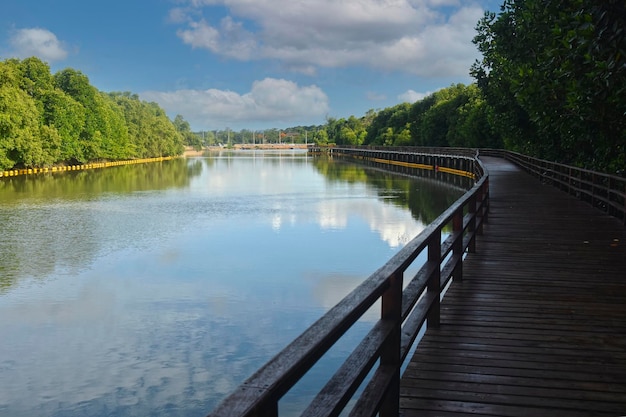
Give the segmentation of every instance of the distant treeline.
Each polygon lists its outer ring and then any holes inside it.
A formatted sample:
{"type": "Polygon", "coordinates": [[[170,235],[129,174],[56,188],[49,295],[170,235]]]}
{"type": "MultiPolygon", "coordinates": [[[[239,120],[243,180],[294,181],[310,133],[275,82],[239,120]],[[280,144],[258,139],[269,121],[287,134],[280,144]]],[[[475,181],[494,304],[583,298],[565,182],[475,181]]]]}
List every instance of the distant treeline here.
{"type": "Polygon", "coordinates": [[[179,132],[163,110],[157,104],[140,101],[137,95],[129,93],[104,93],[92,86],[85,75],[75,69],[65,69],[51,75],[49,65],[32,56],[23,60],[11,59],[0,62],[0,170],[16,167],[40,167],[66,163],[83,163],[102,160],[116,160],[178,155],[182,153],[184,132],[179,132]]]}
{"type": "Polygon", "coordinates": [[[405,103],[378,111],[370,110],[365,116],[358,118],[352,116],[347,119],[328,118],[324,131],[315,136],[319,143],[334,143],[339,145],[420,146],[486,147],[497,148],[503,146],[500,137],[490,126],[488,109],[479,89],[474,85],[456,84],[438,91],[413,104],[405,103]]]}

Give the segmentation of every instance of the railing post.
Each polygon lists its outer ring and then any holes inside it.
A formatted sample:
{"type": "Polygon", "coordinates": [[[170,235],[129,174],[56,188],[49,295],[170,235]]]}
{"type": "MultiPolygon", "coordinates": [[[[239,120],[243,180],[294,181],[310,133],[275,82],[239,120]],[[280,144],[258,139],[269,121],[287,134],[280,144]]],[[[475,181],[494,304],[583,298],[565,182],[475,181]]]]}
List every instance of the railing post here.
{"type": "MultiPolygon", "coordinates": [[[[624,224],[625,227],[626,225],[626,195],[624,198],[624,207],[622,209],[622,220],[624,224]]],[[[624,190],[625,192],[626,194],[626,190],[624,190]]]]}
{"type": "Polygon", "coordinates": [[[468,202],[468,212],[470,215],[470,220],[468,226],[468,233],[470,236],[470,240],[468,246],[468,253],[475,253],[476,241],[475,230],[476,232],[476,195],[473,195],[468,202]]]}
{"type": "Polygon", "coordinates": [[[453,219],[453,236],[458,234],[452,248],[452,257],[458,257],[457,263],[453,271],[453,277],[454,281],[463,281],[463,207],[461,206],[455,213],[453,219]]]}
{"type": "Polygon", "coordinates": [[[435,295],[427,315],[427,328],[438,328],[440,325],[440,299],[441,287],[440,283],[441,267],[441,229],[439,229],[431,235],[428,245],[428,262],[433,264],[435,268],[428,281],[427,288],[427,295],[435,295]]]}
{"type": "Polygon", "coordinates": [[[572,170],[571,166],[569,167],[568,168],[568,194],[572,195],[576,193],[572,193],[572,170]]]}
{"type": "Polygon", "coordinates": [[[397,417],[399,413],[400,385],[400,377],[401,357],[400,353],[401,341],[402,292],[403,282],[402,272],[398,272],[389,278],[390,286],[382,297],[381,319],[386,320],[392,320],[394,323],[394,330],[387,339],[381,351],[380,362],[381,366],[387,366],[395,368],[394,376],[386,395],[381,405],[379,412],[379,417],[397,417]]]}
{"type": "Polygon", "coordinates": [[[477,213],[477,217],[480,217],[481,221],[476,230],[476,235],[483,235],[483,224],[485,221],[486,214],[485,201],[484,203],[485,196],[484,191],[485,193],[485,188],[481,186],[477,193],[477,204],[481,206],[477,213]]]}
{"type": "Polygon", "coordinates": [[[596,178],[595,173],[592,172],[591,175],[591,205],[594,207],[596,207],[596,201],[595,194],[596,188],[595,184],[596,182],[596,178]]]}
{"type": "Polygon", "coordinates": [[[621,187],[617,187],[615,191],[622,191],[623,198],[622,199],[622,220],[624,225],[626,226],[626,182],[621,181],[621,187]]]}
{"type": "Polygon", "coordinates": [[[482,214],[482,221],[477,231],[478,234],[482,235],[483,231],[483,223],[488,223],[489,205],[490,194],[489,193],[489,177],[483,184],[482,190],[480,194],[480,199],[482,206],[481,210],[482,214]]]}

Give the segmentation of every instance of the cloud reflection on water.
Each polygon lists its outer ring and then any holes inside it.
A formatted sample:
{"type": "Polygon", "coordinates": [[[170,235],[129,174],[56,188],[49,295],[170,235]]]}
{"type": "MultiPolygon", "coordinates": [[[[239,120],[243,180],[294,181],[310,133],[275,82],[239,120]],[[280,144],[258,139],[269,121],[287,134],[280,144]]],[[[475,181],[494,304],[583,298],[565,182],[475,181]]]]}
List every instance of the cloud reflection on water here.
{"type": "MultiPolygon", "coordinates": [[[[424,228],[411,212],[391,198],[381,199],[373,186],[363,182],[328,181],[304,161],[275,158],[202,160],[202,167],[186,187],[152,191],[143,188],[137,192],[90,194],[85,200],[26,201],[28,211],[0,206],[0,218],[9,218],[19,263],[9,257],[0,259],[0,269],[13,271],[13,279],[0,297],[0,413],[14,416],[107,416],[166,415],[197,416],[208,412],[215,404],[387,260],[393,253],[424,228]],[[55,241],[49,251],[37,251],[32,242],[55,241]],[[38,270],[37,258],[48,258],[38,270]]],[[[370,322],[377,319],[377,306],[363,318],[370,322]]]]}

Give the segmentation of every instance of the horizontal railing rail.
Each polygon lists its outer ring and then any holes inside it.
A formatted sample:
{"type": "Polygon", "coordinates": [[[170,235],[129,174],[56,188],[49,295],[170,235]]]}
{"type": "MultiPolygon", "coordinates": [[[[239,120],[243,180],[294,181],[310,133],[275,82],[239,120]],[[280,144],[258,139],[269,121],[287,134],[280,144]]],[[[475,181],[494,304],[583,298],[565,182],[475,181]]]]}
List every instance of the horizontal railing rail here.
{"type": "MultiPolygon", "coordinates": [[[[401,367],[424,324],[428,327],[439,327],[442,291],[452,279],[462,280],[464,252],[474,252],[476,235],[482,233],[483,223],[487,220],[489,201],[488,174],[479,160],[474,157],[463,159],[463,170],[473,173],[474,184],[467,192],[387,262],[243,383],[208,416],[253,416],[278,417],[278,402],[313,366],[377,301],[381,300],[380,318],[303,412],[307,416],[337,416],[342,412],[350,400],[354,400],[350,416],[372,416],[378,414],[383,417],[397,416],[399,411],[399,392],[401,367]],[[410,266],[419,271],[404,285],[405,274],[410,266]],[[452,231],[442,240],[444,229],[452,231]],[[357,398],[352,397],[362,388],[357,398]],[[422,263],[414,261],[425,258],[422,263]]],[[[343,150],[366,157],[368,152],[378,152],[369,156],[379,158],[400,158],[397,151],[383,154],[374,150],[343,150]]],[[[335,147],[332,151],[339,155],[341,148],[335,147]]],[[[441,168],[461,170],[458,166],[441,168]]],[[[444,159],[436,161],[455,161],[459,159],[444,159]]]]}
{"type": "Polygon", "coordinates": [[[531,157],[511,151],[487,149],[480,149],[480,155],[501,157],[514,163],[546,184],[549,184],[584,201],[614,217],[620,219],[626,225],[626,178],[575,167],[531,157]]]}
{"type": "Polygon", "coordinates": [[[405,154],[415,154],[448,155],[474,157],[479,153],[477,148],[445,147],[427,147],[405,146],[382,146],[366,145],[368,146],[356,145],[351,146],[345,145],[340,146],[317,147],[313,146],[310,149],[317,151],[331,151],[334,149],[339,149],[343,150],[348,149],[352,149],[370,151],[397,152],[405,154]]]}

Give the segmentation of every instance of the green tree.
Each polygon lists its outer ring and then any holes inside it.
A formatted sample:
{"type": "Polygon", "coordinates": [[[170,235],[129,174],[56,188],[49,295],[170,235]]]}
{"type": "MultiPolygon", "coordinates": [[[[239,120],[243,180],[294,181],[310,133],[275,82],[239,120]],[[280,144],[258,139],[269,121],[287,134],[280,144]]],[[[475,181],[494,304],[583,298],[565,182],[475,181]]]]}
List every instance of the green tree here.
{"type": "Polygon", "coordinates": [[[191,132],[190,124],[186,121],[182,115],[178,114],[174,119],[173,124],[176,130],[182,137],[183,143],[188,146],[193,146],[194,149],[198,150],[202,149],[202,138],[198,136],[191,132]]]}
{"type": "Polygon", "coordinates": [[[100,97],[96,88],[90,85],[88,78],[79,71],[67,68],[59,72],[54,75],[55,85],[79,103],[85,108],[85,122],[82,130],[78,138],[80,146],[80,153],[72,156],[78,161],[82,163],[100,158],[102,154],[102,139],[106,123],[103,102],[100,97]]]}
{"type": "Polygon", "coordinates": [[[48,162],[45,156],[41,137],[39,130],[39,123],[40,115],[34,99],[21,89],[4,83],[0,88],[0,169],[11,168],[16,165],[22,165],[28,167],[40,166],[48,162]]]}
{"type": "Polygon", "coordinates": [[[47,93],[54,90],[54,79],[50,72],[50,68],[48,64],[35,57],[23,59],[19,64],[21,75],[21,88],[41,104],[40,101],[47,93]]]}
{"type": "Polygon", "coordinates": [[[626,157],[626,33],[626,2],[619,0],[596,2],[586,0],[548,1],[532,0],[508,0],[503,3],[500,14],[488,12],[478,24],[474,41],[484,58],[475,63],[471,71],[494,113],[495,128],[501,133],[508,147],[544,158],[600,169],[618,170],[624,168],[626,157]]]}
{"type": "Polygon", "coordinates": [[[406,145],[414,145],[415,141],[412,132],[414,120],[411,117],[411,104],[407,103],[401,103],[401,104],[381,110],[375,114],[370,110],[364,118],[370,120],[367,126],[367,132],[364,138],[364,143],[374,145],[393,145],[397,142],[406,145]],[[391,135],[390,132],[396,132],[391,135]]]}
{"type": "Polygon", "coordinates": [[[83,153],[78,139],[84,127],[85,119],[85,110],[83,106],[61,90],[57,88],[46,91],[41,99],[43,106],[43,111],[42,116],[44,125],[57,131],[59,141],[58,152],[54,151],[53,162],[79,160],[83,160],[83,153]]]}
{"type": "Polygon", "coordinates": [[[495,118],[493,114],[492,108],[488,106],[482,94],[476,85],[471,85],[468,91],[469,95],[467,103],[458,108],[458,115],[456,127],[448,132],[447,138],[450,146],[459,147],[488,148],[498,149],[504,146],[500,137],[494,129],[493,126],[495,118]]]}
{"type": "Polygon", "coordinates": [[[329,141],[328,134],[326,129],[321,129],[316,132],[315,133],[313,139],[317,145],[328,145],[329,141]]]}
{"type": "Polygon", "coordinates": [[[396,146],[409,146],[413,143],[412,138],[410,130],[410,123],[407,123],[403,129],[396,135],[395,136],[393,145],[396,146]]]}
{"type": "Polygon", "coordinates": [[[0,170],[17,166],[41,166],[67,162],[86,162],[100,159],[115,160],[141,157],[178,155],[183,152],[182,137],[160,107],[154,103],[141,102],[136,94],[124,93],[103,94],[90,84],[88,78],[80,72],[69,68],[52,75],[49,66],[37,58],[33,57],[22,60],[12,59],[0,62],[0,170]]]}
{"type": "Polygon", "coordinates": [[[395,136],[394,131],[392,127],[386,127],[384,131],[381,136],[382,140],[382,144],[386,146],[390,146],[394,144],[395,138],[395,136]]]}
{"type": "Polygon", "coordinates": [[[117,160],[128,159],[133,156],[132,147],[130,142],[128,129],[122,109],[116,103],[110,96],[98,91],[98,101],[99,106],[98,110],[101,116],[101,123],[98,130],[102,136],[99,142],[101,143],[101,150],[100,157],[109,160],[117,160]]]}
{"type": "Polygon", "coordinates": [[[141,101],[137,95],[129,92],[116,92],[108,94],[120,110],[128,130],[128,147],[132,153],[133,157],[143,158],[161,156],[179,155],[183,150],[183,142],[181,134],[177,131],[174,125],[167,117],[164,111],[156,103],[141,101]]]}

